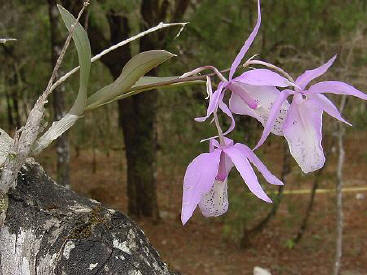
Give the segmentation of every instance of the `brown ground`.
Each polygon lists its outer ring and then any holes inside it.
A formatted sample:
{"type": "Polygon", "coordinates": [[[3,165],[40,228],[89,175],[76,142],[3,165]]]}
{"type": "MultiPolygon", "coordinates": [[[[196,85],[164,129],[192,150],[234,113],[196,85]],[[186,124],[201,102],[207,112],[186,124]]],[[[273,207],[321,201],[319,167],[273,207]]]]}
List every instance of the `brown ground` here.
{"type": "MultiPolygon", "coordinates": [[[[260,266],[271,270],[272,274],[331,274],[334,259],[335,241],[335,193],[317,195],[309,226],[301,242],[291,250],[286,243],[297,231],[310,195],[286,195],[276,216],[262,233],[252,240],[252,247],[245,250],[239,248],[237,237],[230,234],[223,235],[226,220],[223,218],[205,219],[198,212],[184,228],[179,219],[182,174],[174,181],[159,178],[159,202],[162,219],[157,225],[146,219],[137,221],[142,227],[154,246],[159,250],[163,259],[170,265],[171,269],[179,271],[183,274],[252,274],[253,266],[260,266]]],[[[82,151],[80,157],[72,156],[72,175],[73,189],[103,202],[107,205],[125,212],[126,207],[125,182],[123,160],[118,152],[112,152],[108,158],[104,153],[97,153],[96,173],[93,173],[93,158],[90,152],[82,151]]],[[[345,219],[343,259],[343,274],[367,274],[367,192],[364,190],[365,199],[360,200],[356,199],[356,193],[344,193],[344,211],[345,219]]],[[[347,152],[345,172],[346,186],[366,186],[367,154],[364,145],[367,139],[364,134],[352,134],[347,141],[347,152]]],[[[295,168],[288,179],[287,190],[311,187],[312,178],[306,176],[300,177],[299,169],[295,168]]],[[[321,188],[334,188],[335,182],[331,176],[335,165],[335,155],[329,157],[327,175],[323,181],[321,188]]],[[[270,156],[275,163],[280,157],[273,154],[265,154],[270,156]]],[[[256,219],[260,219],[267,212],[261,211],[256,219]]],[[[48,167],[49,173],[54,174],[54,167],[48,167]]],[[[231,208],[227,214],[229,218],[234,213],[231,208]]],[[[46,158],[41,161],[45,164],[50,162],[46,158]]],[[[272,151],[279,149],[274,145],[272,151]]],[[[254,204],[263,204],[259,201],[254,204]]],[[[264,151],[270,151],[269,147],[264,151]]]]}

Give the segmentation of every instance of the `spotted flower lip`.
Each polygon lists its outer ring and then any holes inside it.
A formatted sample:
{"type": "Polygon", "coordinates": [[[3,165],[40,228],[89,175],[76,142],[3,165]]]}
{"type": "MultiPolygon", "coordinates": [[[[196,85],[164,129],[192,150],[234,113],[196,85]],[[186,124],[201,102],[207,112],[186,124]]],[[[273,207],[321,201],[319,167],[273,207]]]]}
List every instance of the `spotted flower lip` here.
{"type": "Polygon", "coordinates": [[[281,92],[272,107],[262,135],[255,149],[261,146],[265,141],[270,132],[283,103],[286,101],[289,96],[293,96],[292,101],[287,112],[283,127],[284,136],[288,143],[292,155],[304,173],[314,172],[324,166],[325,160],[322,144],[322,116],[324,111],[338,120],[350,125],[341,115],[336,106],[323,94],[326,93],[350,95],[367,101],[367,95],[346,83],[338,81],[323,81],[312,85],[307,89],[308,84],[313,80],[327,72],[336,59],[336,55],[326,63],[319,67],[312,70],[307,70],[296,79],[295,83],[298,87],[295,91],[287,89],[281,92]]]}
{"type": "MultiPolygon", "coordinates": [[[[261,12],[260,1],[258,1],[258,16],[256,25],[248,38],[235,58],[231,66],[228,80],[222,81],[219,84],[216,91],[210,97],[209,104],[206,115],[195,119],[197,122],[202,122],[209,118],[218,108],[226,114],[231,120],[231,127],[224,133],[227,134],[233,130],[235,126],[235,122],[232,113],[252,116],[265,126],[271,106],[280,92],[276,87],[284,87],[295,86],[295,84],[279,74],[268,69],[255,69],[244,72],[239,77],[233,77],[236,71],[253,42],[257,34],[261,24],[261,12]],[[224,91],[231,91],[229,107],[223,102],[224,91]]],[[[278,119],[279,125],[274,127],[271,131],[278,135],[282,135],[282,123],[284,119],[280,114],[278,119]]],[[[289,105],[285,101],[282,106],[285,113],[289,105]]],[[[275,68],[275,66],[265,62],[261,64],[268,64],[275,68]]]]}
{"type": "Polygon", "coordinates": [[[224,138],[225,144],[221,145],[218,141],[214,139],[210,140],[209,153],[203,153],[196,157],[189,165],[185,173],[183,189],[183,196],[181,218],[183,225],[187,222],[192,215],[198,204],[199,204],[202,213],[206,216],[217,216],[225,213],[228,207],[227,189],[220,185],[226,182],[230,171],[235,166],[251,192],[259,198],[269,203],[272,202],[259,183],[256,175],[251,165],[254,165],[263,176],[268,183],[276,185],[284,185],[281,181],[271,173],[250,148],[245,145],[238,143],[234,144],[232,140],[228,138],[224,138]]]}

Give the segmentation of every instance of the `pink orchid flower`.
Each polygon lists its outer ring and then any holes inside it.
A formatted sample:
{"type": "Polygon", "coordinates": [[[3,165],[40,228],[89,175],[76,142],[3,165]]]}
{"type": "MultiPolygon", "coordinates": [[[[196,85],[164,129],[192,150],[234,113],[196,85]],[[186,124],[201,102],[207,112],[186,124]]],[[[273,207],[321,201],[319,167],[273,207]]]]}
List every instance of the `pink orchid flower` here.
{"type": "Polygon", "coordinates": [[[315,69],[306,71],[296,79],[296,85],[300,88],[295,88],[295,91],[287,90],[282,91],[272,108],[261,138],[255,148],[256,149],[263,144],[270,132],[277,115],[280,111],[282,104],[291,95],[293,95],[293,99],[288,111],[286,117],[283,127],[284,136],[288,143],[292,155],[305,174],[322,168],[325,162],[325,158],[322,145],[322,115],[324,111],[333,117],[349,125],[351,124],[344,120],[336,107],[323,93],[342,94],[351,95],[367,101],[367,95],[350,85],[343,82],[335,81],[322,81],[310,86],[307,90],[306,87],[312,80],[324,74],[335,61],[336,55],[325,64],[315,69]]]}
{"type": "MultiPolygon", "coordinates": [[[[248,71],[233,79],[233,77],[242,60],[252,44],[258,32],[261,22],[261,14],[260,1],[258,1],[258,18],[255,27],[231,65],[229,76],[229,80],[222,80],[219,84],[216,90],[210,98],[206,116],[197,118],[196,121],[202,122],[211,116],[212,113],[216,111],[218,107],[230,118],[232,122],[230,127],[224,134],[231,132],[235,126],[235,122],[232,113],[252,116],[265,126],[271,107],[279,95],[280,91],[275,87],[283,87],[294,86],[294,84],[284,77],[268,69],[256,69],[248,71]],[[230,100],[230,108],[223,102],[224,92],[229,89],[232,93],[230,100]]],[[[282,105],[281,111],[277,117],[272,129],[273,134],[282,135],[282,126],[285,114],[289,106],[288,102],[284,101],[282,105]]],[[[261,64],[270,66],[276,68],[275,66],[261,61],[261,64]]]]}
{"type": "Polygon", "coordinates": [[[250,163],[254,165],[268,182],[275,185],[284,185],[281,181],[272,174],[250,148],[242,144],[236,143],[235,145],[232,140],[224,137],[225,145],[220,145],[218,141],[214,139],[210,140],[210,152],[201,154],[190,163],[185,173],[183,189],[183,197],[181,217],[182,223],[185,224],[189,219],[198,205],[203,215],[207,217],[223,215],[228,210],[227,181],[228,175],[233,166],[235,166],[251,192],[261,199],[269,203],[272,202],[262,188],[250,163]]]}

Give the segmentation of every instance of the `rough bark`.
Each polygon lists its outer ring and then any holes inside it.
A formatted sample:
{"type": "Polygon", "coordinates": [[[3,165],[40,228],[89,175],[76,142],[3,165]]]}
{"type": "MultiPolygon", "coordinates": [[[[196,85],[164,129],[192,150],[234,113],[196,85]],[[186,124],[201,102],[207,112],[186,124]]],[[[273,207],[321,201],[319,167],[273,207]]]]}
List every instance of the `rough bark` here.
{"type": "Polygon", "coordinates": [[[9,204],[5,223],[0,229],[0,275],[29,274],[135,274],[170,274],[166,264],[161,261],[157,252],[151,245],[137,225],[124,215],[114,210],[105,208],[96,201],[84,198],[62,186],[58,185],[49,178],[40,165],[29,159],[18,174],[18,183],[15,189],[9,192],[9,204]]]}
{"type": "MultiPolygon", "coordinates": [[[[66,186],[70,186],[70,153],[68,133],[65,133],[56,140],[57,166],[57,182],[62,185],[66,186]]],[[[55,66],[57,59],[60,54],[63,44],[63,40],[60,36],[57,25],[59,14],[57,7],[57,3],[56,0],[48,0],[49,10],[49,16],[51,37],[51,60],[52,68],[55,66]]],[[[54,116],[55,120],[60,120],[65,114],[65,99],[64,86],[61,86],[53,92],[53,102],[54,116]]],[[[62,74],[61,70],[57,75],[57,79],[62,74]]]]}

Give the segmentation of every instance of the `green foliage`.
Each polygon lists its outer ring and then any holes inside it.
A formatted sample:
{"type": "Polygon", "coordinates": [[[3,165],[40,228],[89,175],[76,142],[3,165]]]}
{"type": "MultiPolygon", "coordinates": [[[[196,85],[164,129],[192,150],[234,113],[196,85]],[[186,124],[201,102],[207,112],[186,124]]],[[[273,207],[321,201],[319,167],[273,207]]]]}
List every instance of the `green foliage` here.
{"type": "Polygon", "coordinates": [[[87,109],[94,109],[103,105],[109,103],[118,99],[120,95],[130,88],[143,76],[148,72],[157,66],[161,64],[169,59],[175,55],[163,50],[154,50],[141,53],[133,57],[124,67],[122,71],[120,76],[112,83],[104,87],[93,94],[88,98],[87,109]]]}
{"type": "MultiPolygon", "coordinates": [[[[91,49],[87,33],[81,25],[78,22],[74,29],[72,36],[75,45],[78,53],[79,64],[80,68],[80,82],[79,91],[76,100],[69,113],[76,115],[81,115],[84,111],[86,105],[87,97],[87,90],[89,79],[90,70],[91,64],[91,49]]],[[[76,19],[65,9],[62,6],[58,5],[58,9],[67,28],[70,31],[72,27],[75,23],[76,19]]]]}
{"type": "Polygon", "coordinates": [[[156,89],[160,89],[175,88],[196,84],[200,84],[205,85],[205,81],[201,80],[180,82],[174,82],[180,80],[178,76],[166,77],[158,77],[144,76],[139,79],[130,89],[134,92],[141,92],[145,91],[150,90],[153,88],[156,89]],[[168,84],[171,82],[173,84],[168,84]]]}
{"type": "Polygon", "coordinates": [[[289,249],[293,249],[294,248],[296,244],[293,239],[287,239],[285,243],[285,247],[289,249]]]}

